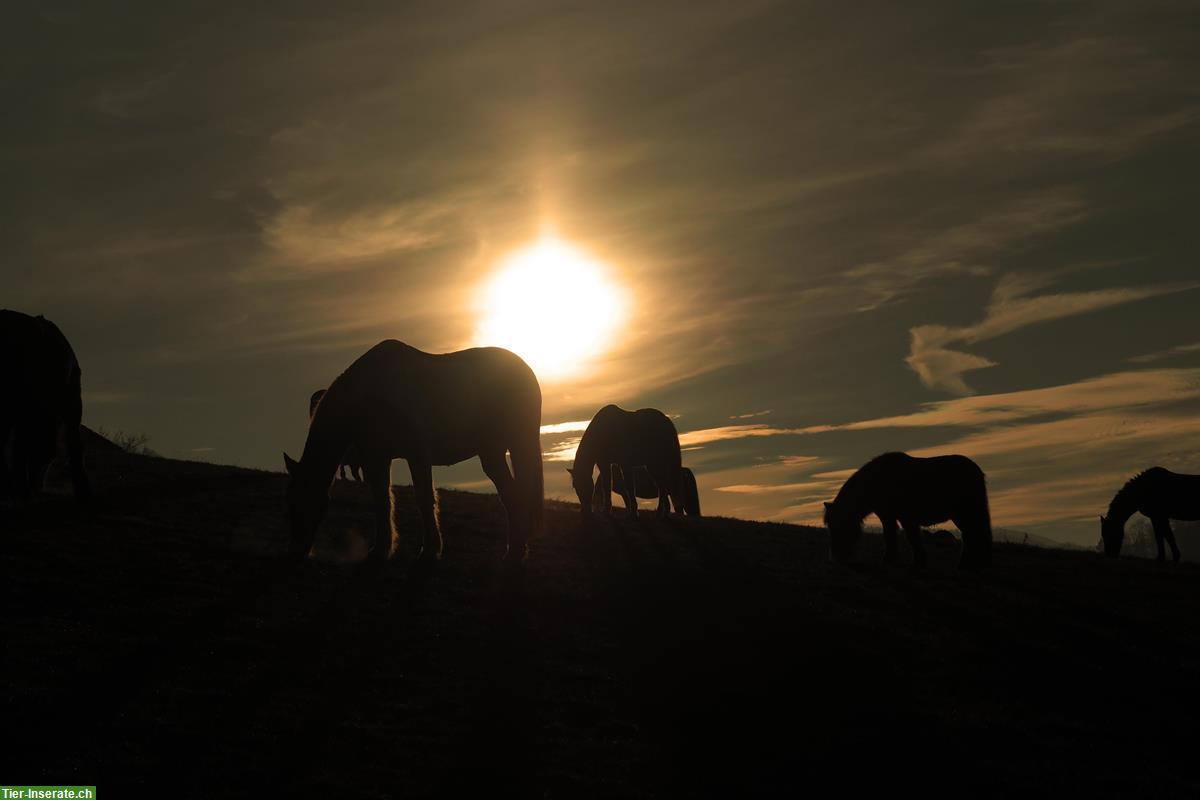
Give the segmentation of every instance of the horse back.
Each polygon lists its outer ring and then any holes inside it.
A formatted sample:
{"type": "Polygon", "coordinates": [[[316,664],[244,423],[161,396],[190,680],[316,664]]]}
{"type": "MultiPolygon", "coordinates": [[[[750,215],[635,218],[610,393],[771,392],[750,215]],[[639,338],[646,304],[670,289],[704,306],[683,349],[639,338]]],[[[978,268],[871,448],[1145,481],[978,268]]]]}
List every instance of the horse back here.
{"type": "Polygon", "coordinates": [[[986,483],[984,473],[973,460],[961,455],[952,455],[923,458],[897,453],[884,455],[859,470],[866,476],[870,510],[902,521],[907,520],[923,525],[930,525],[965,516],[976,517],[987,514],[986,483]]]}
{"type": "Polygon", "coordinates": [[[445,354],[428,354],[397,340],[386,340],[372,347],[332,383],[317,407],[317,413],[341,415],[366,439],[378,439],[403,458],[410,452],[427,452],[438,463],[453,463],[478,454],[480,446],[521,433],[537,432],[541,417],[541,390],[535,375],[524,361],[509,351],[498,348],[477,348],[445,354]]]}
{"type": "Polygon", "coordinates": [[[649,408],[630,411],[609,404],[596,413],[584,434],[587,445],[595,455],[597,463],[614,463],[635,466],[653,466],[676,474],[682,465],[678,435],[673,423],[662,411],[649,408]]]}

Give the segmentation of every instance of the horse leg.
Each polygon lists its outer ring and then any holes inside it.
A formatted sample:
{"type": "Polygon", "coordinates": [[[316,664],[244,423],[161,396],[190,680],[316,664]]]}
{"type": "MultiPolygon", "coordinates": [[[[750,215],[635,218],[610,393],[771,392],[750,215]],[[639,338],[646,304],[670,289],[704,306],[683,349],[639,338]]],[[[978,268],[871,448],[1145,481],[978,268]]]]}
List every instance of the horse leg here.
{"type": "Polygon", "coordinates": [[[394,514],[390,475],[390,460],[381,460],[367,464],[366,474],[371,490],[373,507],[376,520],[374,541],[367,557],[374,563],[382,563],[390,557],[392,541],[395,537],[394,514]]]}
{"type": "Polygon", "coordinates": [[[509,549],[505,559],[512,561],[523,561],[527,554],[527,538],[542,533],[544,522],[544,481],[542,453],[538,427],[535,422],[523,437],[518,437],[510,448],[514,480],[514,493],[519,498],[521,513],[518,525],[510,532],[509,549]]]}
{"type": "Polygon", "coordinates": [[[506,511],[508,523],[508,531],[507,538],[510,552],[513,548],[514,542],[519,540],[520,544],[519,550],[524,551],[524,539],[522,517],[522,505],[514,478],[510,471],[503,450],[490,450],[479,454],[480,460],[485,473],[495,486],[506,511]]]}
{"type": "Polygon", "coordinates": [[[882,526],[885,545],[885,553],[884,560],[888,563],[895,563],[898,559],[898,524],[896,519],[881,517],[880,520],[882,526]]]}
{"type": "Polygon", "coordinates": [[[636,520],[638,515],[636,492],[634,488],[635,477],[635,466],[623,464],[619,466],[623,476],[623,497],[625,504],[627,519],[636,520]]]}
{"type": "Polygon", "coordinates": [[[419,461],[415,459],[407,459],[416,496],[418,507],[423,523],[423,538],[419,558],[426,560],[437,560],[442,557],[443,547],[438,518],[438,511],[432,476],[432,464],[427,461],[419,461]]]}
{"type": "Polygon", "coordinates": [[[901,525],[908,540],[913,553],[914,563],[914,567],[919,568],[925,567],[927,562],[927,555],[921,537],[921,531],[920,526],[912,523],[901,521],[901,525]]]}
{"type": "Polygon", "coordinates": [[[611,517],[612,513],[612,473],[614,465],[603,463],[599,467],[599,474],[598,484],[601,490],[601,506],[599,510],[607,517],[611,517]]]}
{"type": "Polygon", "coordinates": [[[1165,538],[1164,529],[1164,523],[1166,521],[1161,518],[1151,518],[1157,553],[1156,558],[1157,562],[1165,562],[1165,553],[1164,542],[1165,538]]]}
{"type": "Polygon", "coordinates": [[[78,400],[74,400],[74,405],[69,404],[65,429],[65,442],[74,496],[77,502],[83,503],[89,500],[91,495],[91,487],[84,464],[83,451],[80,428],[80,421],[76,411],[81,415],[81,407],[78,400]]]}
{"type": "Polygon", "coordinates": [[[679,481],[677,476],[675,481],[668,480],[666,471],[659,469],[653,469],[648,466],[647,471],[658,488],[659,494],[659,502],[656,512],[661,519],[669,516],[671,504],[673,504],[677,514],[682,515],[684,511],[684,506],[681,500],[681,494],[679,490],[679,481]]]}
{"type": "Polygon", "coordinates": [[[1178,563],[1181,558],[1181,553],[1176,542],[1170,522],[1168,518],[1155,518],[1152,522],[1159,547],[1159,561],[1165,561],[1162,544],[1164,540],[1170,546],[1172,553],[1172,559],[1174,563],[1178,563]]]}

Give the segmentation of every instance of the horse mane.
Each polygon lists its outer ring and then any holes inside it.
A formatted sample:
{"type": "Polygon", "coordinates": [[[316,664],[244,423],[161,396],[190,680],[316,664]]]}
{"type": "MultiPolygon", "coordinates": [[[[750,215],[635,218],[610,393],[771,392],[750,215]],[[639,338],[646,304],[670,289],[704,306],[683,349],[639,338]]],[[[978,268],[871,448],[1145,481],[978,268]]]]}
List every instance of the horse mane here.
{"type": "Polygon", "coordinates": [[[1167,471],[1161,467],[1151,467],[1136,474],[1132,477],[1117,491],[1109,505],[1108,516],[1118,513],[1121,508],[1136,508],[1138,496],[1147,480],[1154,476],[1167,471]]]}
{"type": "Polygon", "coordinates": [[[883,462],[906,454],[898,452],[889,452],[874,457],[852,474],[844,483],[835,497],[834,502],[839,503],[847,502],[852,503],[857,501],[866,489],[875,478],[875,474],[883,462]]]}

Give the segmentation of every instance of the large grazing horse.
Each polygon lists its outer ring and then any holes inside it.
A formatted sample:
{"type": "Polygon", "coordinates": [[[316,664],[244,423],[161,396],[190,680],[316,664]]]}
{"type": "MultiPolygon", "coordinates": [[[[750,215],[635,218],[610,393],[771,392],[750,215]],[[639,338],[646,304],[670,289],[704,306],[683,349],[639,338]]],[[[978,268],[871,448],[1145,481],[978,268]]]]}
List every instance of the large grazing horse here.
{"type": "Polygon", "coordinates": [[[1102,538],[1106,555],[1115,557],[1119,555],[1123,540],[1125,523],[1133,513],[1139,512],[1151,520],[1157,547],[1157,561],[1165,561],[1164,539],[1171,549],[1173,561],[1178,562],[1181,557],[1170,523],[1171,519],[1190,521],[1200,519],[1200,475],[1174,473],[1162,467],[1153,467],[1132,477],[1113,497],[1107,514],[1100,517],[1102,538]]]}
{"type": "Polygon", "coordinates": [[[895,561],[897,557],[897,526],[902,527],[910,543],[916,566],[924,566],[927,557],[919,535],[922,527],[952,521],[961,532],[963,544],[959,564],[962,568],[978,568],[990,565],[992,536],[984,472],[971,460],[961,454],[919,459],[897,451],[875,457],[848,478],[832,503],[825,503],[825,522],[831,533],[831,556],[841,563],[849,558],[862,532],[862,520],[871,513],[877,514],[883,528],[887,561],[895,561]]]}
{"type": "Polygon", "coordinates": [[[41,490],[46,469],[57,453],[60,434],[66,449],[75,498],[82,502],[90,498],[90,485],[84,466],[80,427],[82,413],[81,370],[71,345],[56,325],[41,316],[34,317],[12,310],[0,310],[0,374],[3,384],[0,394],[0,492],[23,502],[41,490]]]}
{"type": "MultiPolygon", "coordinates": [[[[690,468],[680,467],[680,493],[682,497],[682,508],[676,505],[674,513],[700,517],[700,504],[695,476],[690,468]]],[[[634,471],[633,490],[637,498],[648,499],[660,498],[659,489],[645,466],[637,466],[634,471]]],[[[625,482],[619,465],[613,464],[611,468],[611,491],[623,497],[625,493],[625,482]]],[[[603,507],[603,489],[601,482],[597,482],[594,492],[592,504],[594,509],[603,507]]]]}
{"type": "MultiPolygon", "coordinates": [[[[349,448],[343,456],[339,469],[339,473],[342,480],[348,480],[346,471],[348,466],[351,479],[363,482],[361,462],[353,448],[349,448]]],[[[325,388],[314,392],[310,397],[309,417],[311,421],[316,412],[317,407],[326,392],[325,388]]]]}
{"type": "MultiPolygon", "coordinates": [[[[623,474],[635,475],[635,468],[644,466],[657,487],[659,500],[658,514],[663,517],[669,512],[668,497],[678,509],[684,507],[680,485],[681,460],[678,434],[671,420],[659,410],[646,408],[631,412],[608,404],[595,414],[584,433],[578,446],[573,467],[568,469],[584,517],[590,516],[594,491],[594,469],[600,467],[601,512],[611,514],[611,465],[617,465],[623,474]]],[[[637,517],[637,501],[631,486],[624,486],[623,498],[630,518],[637,517]]]]}
{"type": "Polygon", "coordinates": [[[445,354],[428,354],[396,340],[386,340],[372,347],[334,381],[316,408],[300,461],[283,456],[291,478],[287,494],[290,513],[292,557],[304,558],[311,549],[317,528],[327,508],[329,487],[348,447],[353,446],[362,459],[366,480],[371,485],[376,517],[376,535],[369,557],[380,562],[389,556],[394,529],[391,505],[390,466],[394,458],[407,459],[423,524],[422,559],[439,559],[443,549],[432,477],[432,465],[451,465],[478,455],[486,474],[494,483],[508,515],[508,561],[525,558],[527,535],[540,532],[543,514],[543,478],[540,442],[541,390],[534,372],[516,355],[500,348],[476,348],[445,354]],[[505,455],[511,453],[512,473],[505,455]]]}

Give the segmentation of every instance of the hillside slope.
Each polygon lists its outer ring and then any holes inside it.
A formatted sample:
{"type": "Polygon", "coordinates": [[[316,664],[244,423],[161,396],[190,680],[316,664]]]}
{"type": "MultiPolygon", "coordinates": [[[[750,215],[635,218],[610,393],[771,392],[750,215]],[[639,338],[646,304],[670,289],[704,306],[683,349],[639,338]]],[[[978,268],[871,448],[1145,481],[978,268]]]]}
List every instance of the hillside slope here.
{"type": "MultiPolygon", "coordinates": [[[[581,525],[577,508],[552,502],[523,576],[502,572],[503,513],[495,496],[442,492],[446,558],[430,575],[409,568],[415,540],[406,536],[394,561],[376,572],[352,563],[371,524],[361,487],[339,484],[322,537],[322,557],[297,570],[282,566],[284,475],[107,452],[91,456],[98,501],[86,512],[53,495],[23,510],[0,509],[5,602],[0,621],[4,658],[5,781],[96,783],[111,797],[123,786],[184,797],[240,796],[267,782],[279,790],[344,797],[414,797],[460,789],[543,797],[792,794],[834,781],[851,792],[884,783],[979,796],[1047,794],[1194,796],[1200,785],[1191,750],[1198,714],[1200,571],[1130,559],[1110,562],[1092,554],[999,545],[992,571],[976,576],[955,571],[957,544],[937,539],[925,574],[882,564],[879,537],[868,537],[853,566],[829,565],[821,530],[716,518],[581,525]]],[[[401,486],[397,503],[402,529],[417,530],[410,493],[401,486]]]]}

